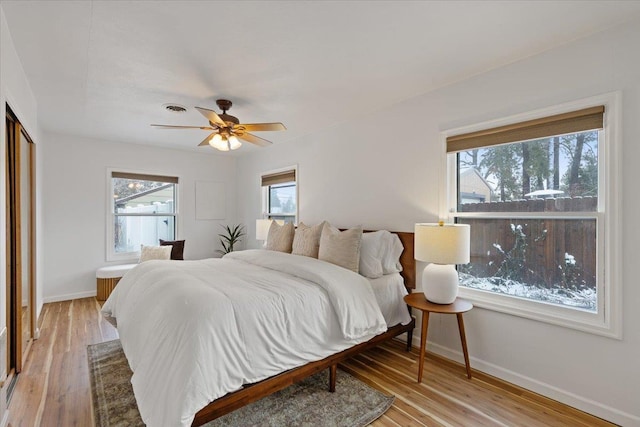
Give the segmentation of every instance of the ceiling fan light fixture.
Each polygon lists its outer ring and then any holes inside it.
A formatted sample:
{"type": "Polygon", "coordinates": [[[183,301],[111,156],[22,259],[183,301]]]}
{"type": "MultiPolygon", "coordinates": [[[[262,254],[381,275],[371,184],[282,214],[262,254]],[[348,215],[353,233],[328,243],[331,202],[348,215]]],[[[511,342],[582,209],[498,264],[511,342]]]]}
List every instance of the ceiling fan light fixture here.
{"type": "MultiPolygon", "coordinates": [[[[198,146],[204,146],[209,145],[221,151],[225,151],[236,150],[242,146],[240,139],[246,142],[263,147],[272,145],[272,142],[249,132],[282,131],[287,129],[282,123],[246,123],[242,124],[237,117],[226,114],[233,104],[230,100],[220,99],[215,102],[222,111],[220,114],[212,110],[196,106],[195,109],[205,117],[208,121],[208,125],[202,126],[167,125],[157,124],[151,124],[152,127],[164,129],[198,129],[212,132],[200,142],[198,146]]],[[[185,107],[175,104],[168,105],[163,105],[168,111],[177,112],[184,112],[185,107]]]]}
{"type": "Polygon", "coordinates": [[[209,144],[213,147],[221,151],[229,151],[229,147],[226,138],[219,134],[216,134],[209,140],[209,144]]]}
{"type": "Polygon", "coordinates": [[[239,140],[235,135],[231,135],[228,139],[229,147],[231,150],[235,150],[241,147],[242,143],[239,140]]]}

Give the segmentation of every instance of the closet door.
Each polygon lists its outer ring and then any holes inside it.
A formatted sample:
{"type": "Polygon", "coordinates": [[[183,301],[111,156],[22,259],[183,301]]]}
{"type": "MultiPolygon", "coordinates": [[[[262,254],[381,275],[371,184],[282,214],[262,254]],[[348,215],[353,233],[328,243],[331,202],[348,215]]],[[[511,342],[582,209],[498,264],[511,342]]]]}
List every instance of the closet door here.
{"type": "Polygon", "coordinates": [[[15,381],[15,375],[21,371],[25,356],[34,333],[34,319],[35,250],[35,209],[34,166],[35,146],[30,138],[8,106],[7,105],[6,160],[6,213],[7,227],[6,231],[7,301],[7,373],[11,379],[15,381]]]}
{"type": "Polygon", "coordinates": [[[21,276],[20,307],[19,314],[21,318],[21,343],[23,359],[29,343],[33,336],[34,327],[32,316],[34,309],[32,302],[34,278],[34,256],[35,252],[33,227],[34,223],[33,194],[33,174],[32,161],[34,144],[29,139],[22,128],[19,137],[19,150],[20,173],[19,183],[20,203],[20,244],[21,276]]]}

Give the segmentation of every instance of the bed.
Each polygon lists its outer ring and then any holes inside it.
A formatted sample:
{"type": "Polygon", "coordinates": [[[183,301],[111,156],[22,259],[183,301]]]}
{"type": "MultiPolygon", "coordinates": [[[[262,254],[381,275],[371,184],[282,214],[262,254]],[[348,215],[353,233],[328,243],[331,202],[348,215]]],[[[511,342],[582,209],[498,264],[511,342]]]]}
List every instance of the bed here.
{"type": "Polygon", "coordinates": [[[384,307],[383,302],[394,298],[397,302],[415,283],[412,233],[397,233],[405,248],[400,258],[402,273],[371,280],[340,267],[311,258],[262,250],[251,250],[232,253],[221,259],[177,262],[151,261],[140,264],[123,278],[103,307],[103,313],[116,321],[125,355],[133,372],[132,383],[142,418],[147,425],[200,425],[283,388],[319,371],[330,368],[330,389],[334,389],[337,362],[407,331],[409,347],[414,323],[403,303],[384,307]]]}

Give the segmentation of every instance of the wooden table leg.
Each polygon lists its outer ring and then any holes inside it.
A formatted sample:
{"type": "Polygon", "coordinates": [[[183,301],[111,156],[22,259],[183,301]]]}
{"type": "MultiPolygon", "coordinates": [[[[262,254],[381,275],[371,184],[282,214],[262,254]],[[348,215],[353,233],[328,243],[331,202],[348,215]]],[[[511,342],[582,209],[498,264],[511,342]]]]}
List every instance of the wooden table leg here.
{"type": "Polygon", "coordinates": [[[458,324],[460,335],[464,356],[467,374],[468,378],[470,379],[472,378],[470,365],[467,346],[463,318],[463,313],[457,313],[458,324]]]}
{"type": "Polygon", "coordinates": [[[423,374],[423,369],[424,361],[426,350],[426,343],[428,326],[429,316],[429,312],[423,310],[422,315],[422,327],[421,331],[420,352],[419,368],[418,377],[418,382],[421,383],[423,374]]]}

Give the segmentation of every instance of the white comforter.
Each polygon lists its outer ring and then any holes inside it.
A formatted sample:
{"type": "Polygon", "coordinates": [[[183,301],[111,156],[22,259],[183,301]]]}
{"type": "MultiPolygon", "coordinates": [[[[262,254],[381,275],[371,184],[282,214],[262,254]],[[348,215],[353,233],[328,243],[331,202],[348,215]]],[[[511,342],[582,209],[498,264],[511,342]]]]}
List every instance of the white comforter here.
{"type": "Polygon", "coordinates": [[[318,360],[362,342],[386,330],[386,325],[370,285],[364,277],[343,268],[311,258],[261,250],[250,250],[228,254],[225,258],[197,261],[150,261],[140,264],[122,278],[102,309],[105,315],[116,319],[121,342],[133,374],[131,382],[143,421],[150,426],[189,426],[196,412],[212,401],[246,384],[256,382],[309,362],[318,360]]]}

